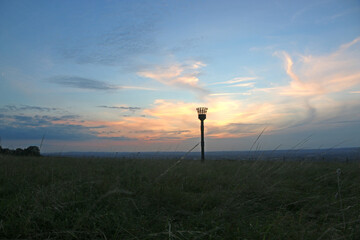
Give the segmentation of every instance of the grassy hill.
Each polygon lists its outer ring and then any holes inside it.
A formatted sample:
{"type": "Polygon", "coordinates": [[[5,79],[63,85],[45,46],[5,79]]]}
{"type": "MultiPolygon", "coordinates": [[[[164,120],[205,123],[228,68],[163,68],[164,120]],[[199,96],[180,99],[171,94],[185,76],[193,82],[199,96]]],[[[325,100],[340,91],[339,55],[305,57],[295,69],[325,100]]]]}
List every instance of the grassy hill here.
{"type": "Polygon", "coordinates": [[[260,161],[209,161],[202,164],[196,161],[126,159],[23,157],[0,156],[0,239],[360,239],[360,162],[342,163],[338,162],[260,161]]]}

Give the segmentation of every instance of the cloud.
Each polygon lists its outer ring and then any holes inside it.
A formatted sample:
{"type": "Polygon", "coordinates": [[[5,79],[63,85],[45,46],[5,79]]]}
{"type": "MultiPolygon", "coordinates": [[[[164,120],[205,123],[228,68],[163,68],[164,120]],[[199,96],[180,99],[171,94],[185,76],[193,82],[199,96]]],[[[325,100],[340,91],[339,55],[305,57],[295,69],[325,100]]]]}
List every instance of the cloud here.
{"type": "Polygon", "coordinates": [[[143,22],[135,24],[127,25],[121,25],[115,28],[101,36],[99,45],[106,47],[113,47],[123,53],[129,53],[133,54],[138,53],[143,53],[150,50],[154,43],[154,37],[153,39],[155,28],[154,24],[148,21],[149,22],[143,22]]]}
{"type": "Polygon", "coordinates": [[[121,87],[109,84],[101,81],[85,78],[73,76],[60,76],[58,77],[54,77],[48,80],[50,81],[50,82],[69,87],[84,89],[99,90],[114,90],[121,89],[121,87]]]}
{"type": "Polygon", "coordinates": [[[339,12],[337,13],[332,15],[326,16],[323,18],[316,21],[316,23],[321,24],[325,24],[333,22],[333,21],[348,15],[354,14],[354,15],[359,13],[360,8],[350,8],[345,10],[341,12],[339,12]]]}
{"type": "Polygon", "coordinates": [[[234,78],[230,80],[221,82],[216,82],[208,85],[226,84],[232,84],[242,82],[253,80],[257,79],[257,77],[236,77],[238,78],[234,78]]]}
{"type": "Polygon", "coordinates": [[[80,116],[74,115],[51,116],[47,115],[37,115],[33,116],[29,115],[10,115],[0,114],[0,136],[6,140],[32,140],[41,139],[44,135],[47,140],[77,141],[101,140],[122,141],[129,141],[136,140],[125,136],[119,136],[118,132],[115,136],[100,133],[105,131],[108,127],[107,125],[102,125],[95,122],[90,122],[82,120],[80,116]]]}
{"type": "MultiPolygon", "coordinates": [[[[206,121],[206,135],[208,139],[239,138],[257,135],[267,126],[266,134],[271,134],[291,128],[297,128],[314,123],[326,125],[329,121],[333,127],[333,122],[343,122],[340,124],[358,124],[360,113],[354,114],[353,109],[360,106],[351,106],[347,104],[347,109],[341,104],[332,102],[324,104],[321,99],[312,102],[300,101],[294,99],[290,101],[288,96],[283,96],[288,101],[254,101],[255,99],[236,100],[230,96],[214,96],[210,98],[206,98],[204,102],[188,102],[159,99],[155,101],[151,108],[143,109],[137,109],[143,115],[148,117],[131,116],[113,121],[101,121],[85,120],[78,116],[60,116],[38,115],[34,116],[0,114],[0,135],[5,139],[20,139],[24,136],[28,139],[39,139],[47,132],[47,139],[80,141],[99,140],[119,141],[126,145],[135,142],[147,144],[178,142],[199,137],[199,121],[197,117],[196,107],[205,106],[209,108],[206,121]],[[330,112],[326,111],[327,105],[331,105],[330,112]]],[[[131,107],[103,106],[98,106],[112,109],[127,110],[131,107]]]]}
{"type": "Polygon", "coordinates": [[[133,86],[121,86],[107,83],[102,81],[85,78],[81,77],[73,76],[57,76],[59,77],[55,77],[48,79],[49,82],[68,87],[83,89],[93,90],[108,91],[112,91],[128,89],[135,90],[146,90],[151,91],[157,89],[152,88],[133,86]]]}
{"type": "Polygon", "coordinates": [[[86,128],[85,128],[80,125],[67,125],[62,125],[48,126],[40,127],[42,126],[30,127],[25,126],[17,127],[13,127],[9,126],[5,128],[6,127],[0,127],[0,133],[3,139],[10,140],[31,140],[41,139],[45,135],[46,139],[57,140],[84,140],[93,139],[96,137],[89,133],[86,128]]]}
{"type": "Polygon", "coordinates": [[[299,18],[303,21],[303,20],[307,20],[310,19],[311,16],[318,16],[317,14],[311,15],[309,15],[311,12],[320,7],[329,3],[326,1],[319,1],[317,2],[312,2],[304,7],[296,11],[291,18],[291,22],[293,22],[299,18]]]}
{"type": "Polygon", "coordinates": [[[146,87],[130,86],[121,86],[122,89],[126,89],[137,90],[141,90],[154,91],[158,90],[158,89],[146,87]]]}
{"type": "Polygon", "coordinates": [[[123,110],[127,110],[134,111],[142,109],[139,107],[133,107],[117,106],[109,106],[101,105],[103,106],[97,106],[97,107],[101,108],[114,109],[123,110]]]}
{"type": "Polygon", "coordinates": [[[161,83],[169,86],[173,86],[187,89],[195,91],[204,94],[209,92],[199,84],[199,79],[198,77],[200,74],[199,70],[207,65],[199,61],[193,61],[186,64],[180,64],[176,63],[171,65],[156,65],[151,67],[151,69],[144,69],[137,72],[138,75],[144,77],[148,78],[153,79],[161,83]]]}
{"type": "MultiPolygon", "coordinates": [[[[107,129],[113,131],[99,131],[97,136],[116,137],[119,133],[123,136],[144,141],[181,141],[197,137],[199,133],[196,107],[203,105],[209,107],[208,118],[206,121],[207,131],[207,137],[212,138],[232,138],[248,136],[255,134],[262,130],[264,126],[269,126],[268,129],[273,130],[284,126],[284,120],[279,120],[287,115],[278,111],[281,107],[273,103],[254,103],[231,99],[227,96],[214,96],[216,97],[207,98],[205,102],[199,103],[188,103],[181,101],[175,101],[160,99],[156,100],[151,108],[143,109],[142,112],[147,118],[136,116],[127,116],[126,118],[111,122],[92,123],[92,125],[100,124],[105,125],[107,129]]],[[[291,121],[286,126],[295,123],[291,121]]],[[[86,125],[91,124],[87,121],[86,125]]]]}
{"type": "MultiPolygon", "coordinates": [[[[3,139],[40,139],[45,133],[47,139],[68,140],[75,140],[91,138],[95,138],[97,136],[92,133],[92,128],[81,125],[81,121],[77,121],[77,115],[50,116],[48,115],[37,115],[33,116],[29,115],[3,115],[0,120],[1,124],[0,130],[0,134],[3,139]]],[[[102,126],[94,126],[95,129],[102,126]]]]}
{"type": "Polygon", "coordinates": [[[208,119],[206,121],[206,125],[209,130],[206,137],[213,138],[238,137],[245,136],[258,132],[263,126],[277,117],[276,115],[268,116],[267,112],[271,111],[272,107],[269,103],[261,106],[247,106],[238,100],[233,100],[226,97],[213,97],[202,103],[188,103],[181,101],[173,101],[161,99],[156,100],[151,108],[144,109],[143,112],[148,117],[144,118],[136,116],[129,116],[125,119],[107,123],[109,128],[117,131],[121,131],[122,135],[145,141],[180,141],[197,137],[199,133],[198,127],[199,123],[196,110],[196,107],[203,105],[209,107],[208,119]],[[236,125],[244,131],[246,125],[246,132],[239,130],[235,131],[236,125]]]}
{"type": "Polygon", "coordinates": [[[0,118],[0,120],[3,125],[16,127],[20,127],[24,126],[29,127],[44,126],[51,125],[55,123],[63,123],[71,121],[73,122],[75,120],[79,118],[79,116],[77,115],[63,115],[59,116],[41,115],[28,115],[20,114],[22,115],[16,114],[3,114],[0,118]]]}
{"type": "MultiPolygon", "coordinates": [[[[250,136],[257,134],[266,126],[267,130],[266,134],[275,134],[281,132],[289,132],[293,129],[312,131],[320,128],[334,128],[333,124],[329,126],[329,121],[338,122],[349,125],[357,123],[360,118],[360,113],[356,113],[360,106],[357,100],[351,97],[348,92],[358,93],[352,89],[360,84],[360,58],[359,51],[360,37],[349,43],[342,45],[335,52],[319,56],[310,55],[306,56],[300,55],[296,58],[285,52],[278,52],[275,56],[281,56],[284,61],[284,71],[289,77],[289,83],[281,86],[273,86],[269,88],[253,88],[250,93],[214,93],[203,99],[203,103],[190,103],[161,99],[157,100],[152,107],[142,111],[148,116],[146,120],[138,117],[131,117],[119,122],[117,126],[127,127],[129,131],[127,134],[136,136],[140,139],[156,140],[165,137],[181,139],[188,139],[198,136],[198,121],[196,117],[195,108],[199,106],[205,106],[209,108],[206,124],[208,131],[207,138],[236,138],[250,136]],[[177,129],[187,130],[175,136],[170,133],[177,129]],[[243,99],[237,99],[237,96],[246,94],[250,97],[243,99]],[[145,132],[130,131],[141,127],[145,132]],[[171,132],[164,133],[165,128],[171,132]]],[[[180,65],[170,65],[173,66],[162,71],[147,73],[153,78],[171,81],[181,75],[183,70],[180,65]]],[[[253,77],[237,78],[227,81],[215,83],[243,87],[254,87],[253,77]]]]}
{"type": "Polygon", "coordinates": [[[204,37],[202,36],[198,37],[194,37],[181,40],[177,45],[169,49],[170,52],[175,53],[187,51],[191,51],[199,46],[201,41],[204,40],[204,37]]]}
{"type": "Polygon", "coordinates": [[[360,36],[358,37],[352,41],[348,43],[346,43],[340,46],[340,50],[346,50],[354,45],[358,44],[360,41],[360,36]]]}
{"type": "Polygon", "coordinates": [[[118,136],[114,137],[97,137],[97,139],[109,140],[116,141],[133,141],[138,139],[134,138],[131,138],[124,136],[118,136]]]}
{"type": "Polygon", "coordinates": [[[155,38],[158,30],[157,25],[159,15],[164,14],[159,5],[143,3],[139,5],[121,4],[121,14],[120,18],[104,27],[102,32],[97,33],[92,32],[87,35],[75,35],[79,40],[74,43],[68,44],[58,49],[60,56],[66,59],[71,59],[80,64],[92,64],[110,66],[118,66],[130,68],[137,63],[139,56],[159,52],[159,48],[155,38]],[[129,21],[129,19],[136,19],[136,21],[129,21]]]}
{"type": "Polygon", "coordinates": [[[276,55],[281,56],[284,60],[286,72],[291,79],[290,85],[277,88],[280,94],[292,96],[307,96],[309,97],[329,94],[351,89],[351,88],[360,84],[360,56],[360,37],[359,37],[349,43],[343,45],[335,52],[327,55],[319,56],[314,56],[310,55],[306,56],[300,56],[298,61],[294,62],[292,57],[288,53],[284,52],[276,53],[276,55]]]}
{"type": "Polygon", "coordinates": [[[59,110],[58,108],[52,108],[36,106],[22,105],[19,106],[15,105],[6,105],[2,107],[1,106],[0,111],[4,112],[15,111],[13,112],[20,111],[32,111],[47,112],[59,110]]]}
{"type": "MultiPolygon", "coordinates": [[[[232,138],[240,138],[257,135],[267,126],[266,134],[276,134],[280,132],[305,131],[309,132],[327,128],[331,129],[346,125],[350,130],[352,126],[357,126],[360,118],[360,106],[357,95],[359,87],[359,68],[360,64],[359,47],[360,41],[356,39],[341,46],[335,52],[319,56],[311,55],[304,56],[300,55],[293,56],[286,52],[277,52],[276,57],[280,56],[284,61],[284,73],[288,75],[289,82],[281,86],[273,86],[269,88],[252,88],[251,92],[241,93],[217,93],[209,94],[198,102],[189,102],[167,99],[158,99],[148,108],[144,109],[135,107],[98,105],[99,108],[129,111],[138,111],[139,115],[135,116],[118,117],[111,121],[105,121],[85,120],[80,117],[73,117],[41,115],[34,116],[15,114],[11,116],[4,113],[0,114],[1,129],[0,134],[9,133],[8,129],[20,136],[23,129],[29,136],[36,133],[41,137],[44,130],[52,131],[54,139],[58,133],[61,138],[75,139],[77,134],[82,140],[91,139],[123,140],[130,142],[146,142],[150,144],[157,142],[165,143],[198,138],[199,134],[199,122],[195,108],[203,105],[209,109],[205,125],[207,138],[211,139],[232,138]],[[237,97],[245,94],[248,97],[237,97]],[[67,126],[69,131],[63,130],[67,126]]],[[[205,65],[201,62],[188,62],[184,64],[171,64],[154,66],[137,73],[141,76],[151,78],[166,85],[180,87],[197,91],[201,87],[199,78],[200,72],[205,65]]],[[[254,83],[252,76],[245,78],[237,78],[218,83],[234,86],[239,84],[243,87],[252,87],[254,83]]],[[[107,87],[97,87],[103,90],[107,87]]]]}
{"type": "Polygon", "coordinates": [[[252,94],[250,92],[246,92],[242,93],[244,92],[238,93],[228,93],[224,92],[226,93],[213,93],[208,95],[211,96],[228,96],[239,95],[248,96],[252,94]]]}
{"type": "Polygon", "coordinates": [[[250,83],[245,83],[237,84],[229,86],[227,87],[254,87],[255,83],[256,82],[248,82],[250,83]]]}

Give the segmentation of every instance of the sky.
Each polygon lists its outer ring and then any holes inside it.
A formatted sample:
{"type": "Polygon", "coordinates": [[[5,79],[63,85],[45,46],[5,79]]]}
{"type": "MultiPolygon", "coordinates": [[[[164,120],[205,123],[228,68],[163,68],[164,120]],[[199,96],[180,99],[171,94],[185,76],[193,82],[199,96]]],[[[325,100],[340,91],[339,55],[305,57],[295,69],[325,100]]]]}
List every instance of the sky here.
{"type": "Polygon", "coordinates": [[[40,146],[42,152],[91,151],[131,152],[158,151],[188,151],[200,141],[200,122],[197,117],[196,107],[208,107],[205,129],[206,151],[218,151],[257,150],[352,147],[360,147],[360,0],[260,1],[199,0],[195,1],[166,0],[102,1],[53,1],[1,0],[0,5],[0,134],[2,147],[17,148],[33,145],[40,146]]]}

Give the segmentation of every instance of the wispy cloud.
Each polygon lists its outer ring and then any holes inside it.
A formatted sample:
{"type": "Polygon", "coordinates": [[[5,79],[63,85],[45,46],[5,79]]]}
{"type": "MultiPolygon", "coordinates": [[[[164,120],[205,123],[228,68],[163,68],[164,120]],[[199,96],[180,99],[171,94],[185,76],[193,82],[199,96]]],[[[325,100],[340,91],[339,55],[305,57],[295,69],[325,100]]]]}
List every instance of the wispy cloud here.
{"type": "Polygon", "coordinates": [[[203,67],[207,65],[199,61],[195,61],[184,64],[179,64],[177,63],[169,65],[158,65],[154,66],[149,69],[144,69],[137,72],[138,75],[144,77],[148,78],[153,79],[163,84],[171,86],[179,87],[199,92],[204,94],[209,92],[199,84],[199,79],[198,77],[200,73],[199,70],[203,67]]]}
{"type": "Polygon", "coordinates": [[[239,95],[243,95],[247,96],[252,94],[250,92],[234,93],[228,93],[224,92],[226,93],[213,93],[208,95],[211,96],[228,96],[239,95]]]}
{"type": "Polygon", "coordinates": [[[104,27],[104,32],[94,33],[90,35],[82,35],[77,37],[81,39],[77,43],[69,44],[57,50],[63,58],[72,59],[79,64],[89,64],[126,67],[127,68],[137,64],[137,57],[145,54],[149,54],[160,51],[156,41],[157,23],[157,19],[162,13],[158,5],[144,3],[140,5],[136,5],[136,9],[132,9],[134,5],[128,4],[122,4],[122,12],[121,16],[125,19],[112,23],[104,27]],[[129,21],[129,19],[136,19],[136,21],[129,21]]]}
{"type": "Polygon", "coordinates": [[[344,44],[336,51],[332,54],[320,56],[301,56],[299,60],[295,63],[290,55],[285,52],[277,53],[275,54],[284,58],[286,72],[292,80],[288,86],[280,87],[279,90],[280,94],[295,96],[315,96],[338,92],[341,92],[357,85],[360,84],[360,57],[360,36],[349,43],[344,44]]]}
{"type": "Polygon", "coordinates": [[[62,115],[58,116],[40,115],[12,115],[0,114],[0,134],[3,139],[10,140],[32,140],[41,139],[45,134],[47,140],[74,141],[107,140],[116,141],[133,141],[134,139],[127,136],[122,136],[119,131],[117,132],[108,129],[108,125],[95,122],[84,121],[79,115],[62,115]]]}
{"type": "Polygon", "coordinates": [[[352,14],[359,14],[360,10],[360,9],[358,6],[357,8],[353,8],[347,9],[343,11],[337,13],[329,16],[327,16],[316,21],[316,23],[322,24],[326,24],[334,21],[345,16],[352,14]]]}
{"type": "Polygon", "coordinates": [[[343,44],[341,45],[339,50],[338,52],[342,50],[346,50],[354,45],[359,43],[360,41],[360,37],[358,37],[352,41],[348,43],[343,44]]]}
{"type": "MultiPolygon", "coordinates": [[[[92,133],[92,127],[87,127],[83,126],[81,121],[78,120],[79,116],[75,115],[61,115],[57,116],[43,115],[20,115],[16,114],[14,115],[10,114],[4,115],[4,113],[0,119],[0,133],[3,138],[8,139],[40,139],[46,132],[46,138],[49,139],[66,140],[77,139],[77,140],[97,137],[92,133]]],[[[94,128],[103,127],[101,126],[94,126],[94,128]]]]}
{"type": "Polygon", "coordinates": [[[57,76],[59,77],[55,77],[48,79],[49,82],[68,87],[75,88],[91,90],[109,91],[113,91],[125,89],[140,90],[146,90],[151,91],[156,89],[152,88],[133,86],[122,86],[106,83],[107,82],[92,79],[74,76],[57,76]]]}
{"type": "Polygon", "coordinates": [[[53,122],[62,123],[71,121],[71,122],[75,121],[80,117],[77,115],[44,115],[38,114],[34,115],[21,113],[19,114],[3,114],[1,117],[2,123],[5,125],[11,125],[14,127],[19,127],[23,125],[26,126],[36,126],[47,125],[53,123],[53,122]]]}
{"type": "Polygon", "coordinates": [[[121,86],[122,89],[138,90],[152,91],[156,91],[159,89],[149,87],[145,87],[133,86],[121,86]]]}
{"type": "Polygon", "coordinates": [[[84,89],[97,90],[114,90],[121,89],[121,87],[115,85],[109,84],[105,82],[86,78],[73,76],[60,76],[58,77],[54,77],[48,80],[50,81],[50,82],[69,87],[76,88],[84,89]]]}
{"type": "Polygon", "coordinates": [[[232,84],[242,82],[249,81],[257,79],[257,77],[236,77],[238,78],[234,78],[230,80],[221,82],[217,82],[209,84],[210,85],[225,84],[232,84]]]}
{"type": "Polygon", "coordinates": [[[37,106],[21,105],[6,105],[2,107],[1,106],[0,111],[4,112],[15,111],[32,111],[47,112],[59,110],[58,108],[54,108],[44,107],[37,106]]]}
{"type": "Polygon", "coordinates": [[[247,83],[245,83],[235,84],[227,87],[254,87],[255,83],[256,82],[251,82],[247,83]]]}
{"type": "Polygon", "coordinates": [[[173,53],[188,51],[192,51],[195,48],[199,46],[200,45],[199,41],[200,42],[205,38],[202,36],[200,37],[194,37],[181,40],[178,44],[168,50],[173,53]]]}
{"type": "Polygon", "coordinates": [[[139,107],[134,107],[118,106],[109,106],[101,105],[103,106],[98,106],[96,107],[103,108],[112,109],[123,110],[127,110],[134,111],[142,109],[139,107]]]}
{"type": "Polygon", "coordinates": [[[312,10],[322,6],[322,5],[327,4],[327,1],[319,1],[317,2],[312,2],[299,10],[296,11],[293,15],[291,19],[291,22],[293,22],[299,18],[304,18],[304,14],[305,16],[307,13],[312,11],[312,10]]]}

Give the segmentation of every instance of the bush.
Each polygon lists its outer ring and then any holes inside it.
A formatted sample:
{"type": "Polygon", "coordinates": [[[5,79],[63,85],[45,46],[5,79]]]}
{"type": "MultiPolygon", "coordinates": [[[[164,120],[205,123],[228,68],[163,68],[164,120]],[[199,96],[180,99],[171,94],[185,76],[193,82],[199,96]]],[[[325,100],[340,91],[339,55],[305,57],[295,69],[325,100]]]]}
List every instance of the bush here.
{"type": "Polygon", "coordinates": [[[7,148],[2,148],[0,145],[0,154],[7,155],[24,156],[40,156],[40,151],[39,147],[35,146],[29,146],[29,147],[25,149],[17,148],[16,150],[12,150],[7,148]]]}

